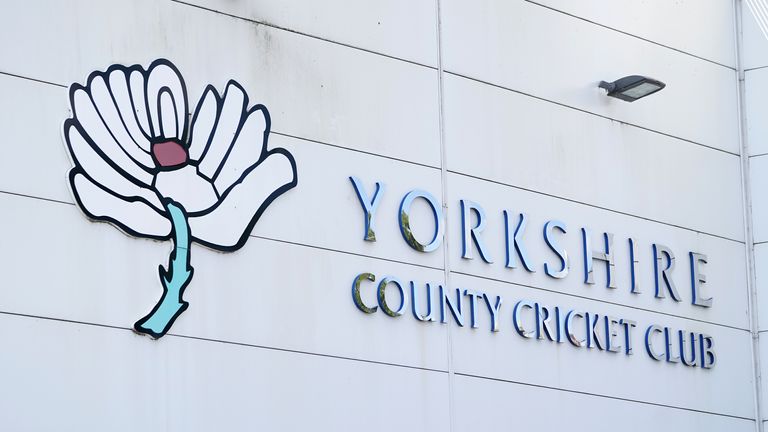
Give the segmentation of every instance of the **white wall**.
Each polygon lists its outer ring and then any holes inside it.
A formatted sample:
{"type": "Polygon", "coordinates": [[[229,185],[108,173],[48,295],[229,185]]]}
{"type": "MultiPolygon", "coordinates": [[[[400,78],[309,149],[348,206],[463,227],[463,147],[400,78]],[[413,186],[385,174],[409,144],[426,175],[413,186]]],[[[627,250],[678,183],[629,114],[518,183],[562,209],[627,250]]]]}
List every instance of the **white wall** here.
{"type": "MultiPolygon", "coordinates": [[[[4,156],[0,158],[0,377],[0,424],[3,430],[352,430],[472,430],[523,427],[553,429],[745,431],[754,429],[751,341],[742,203],[733,2],[727,0],[654,1],[620,8],[608,1],[440,0],[312,1],[16,0],[0,5],[0,41],[0,78],[0,119],[4,156]],[[268,208],[244,249],[226,255],[193,245],[194,278],[184,297],[191,304],[166,337],[154,342],[129,330],[161,294],[156,269],[167,261],[171,244],[129,238],[110,225],[89,222],[75,205],[65,178],[71,165],[59,130],[68,113],[67,87],[114,63],[147,65],[160,56],[172,60],[184,75],[192,104],[209,82],[221,90],[229,79],[239,80],[253,101],[267,105],[272,117],[271,146],[288,148],[297,160],[299,184],[268,208]],[[505,297],[501,332],[490,333],[485,315],[478,329],[359,312],[348,294],[353,277],[362,272],[481,291],[505,297]],[[521,298],[637,320],[633,357],[520,338],[512,328],[511,307],[521,298]],[[649,323],[711,334],[715,339],[719,363],[711,371],[652,361],[644,352],[641,334],[649,323]],[[397,222],[399,200],[414,187],[445,198],[446,238],[440,250],[427,254],[412,251],[401,238],[397,222]],[[604,267],[595,264],[595,286],[583,284],[580,227],[592,228],[594,239],[604,231],[615,233],[617,290],[604,289],[604,267]],[[529,214],[529,245],[538,272],[504,269],[503,210],[529,214]],[[479,202],[489,217],[484,237],[495,263],[461,259],[460,198],[479,202]],[[651,243],[667,244],[679,256],[675,280],[685,300],[681,303],[653,298],[651,243]],[[596,83],[631,74],[651,75],[668,83],[663,92],[632,104],[604,97],[596,83]],[[554,260],[540,236],[544,221],[557,218],[570,226],[562,242],[571,254],[571,274],[561,281],[546,277],[540,265],[554,260]],[[362,242],[362,214],[348,175],[360,177],[370,192],[376,180],[388,185],[377,218],[377,243],[362,242]],[[692,307],[686,271],[689,250],[708,254],[706,289],[714,296],[713,308],[692,307]],[[628,236],[638,240],[641,295],[629,294],[628,236]]],[[[767,227],[757,222],[768,209],[753,186],[758,287],[768,270],[767,227]]],[[[753,183],[762,185],[762,159],[760,122],[748,122],[753,183]]],[[[747,92],[760,94],[764,68],[747,71],[747,92]]],[[[747,98],[751,119],[765,112],[758,99],[747,98]]],[[[413,215],[419,233],[427,231],[424,207],[413,215]]],[[[760,65],[760,55],[748,54],[752,67],[760,65]]]]}
{"type": "MultiPolygon", "coordinates": [[[[766,311],[768,311],[768,288],[766,281],[768,266],[768,242],[768,220],[766,220],[768,208],[764,191],[768,181],[766,175],[768,168],[768,142],[765,132],[764,120],[765,98],[768,61],[766,54],[768,47],[768,38],[760,29],[757,19],[748,5],[744,3],[743,24],[743,51],[746,127],[747,149],[751,195],[751,211],[753,223],[753,236],[751,242],[754,249],[755,271],[755,280],[757,296],[758,326],[760,350],[758,354],[763,376],[768,362],[768,342],[765,337],[768,326],[766,311]]],[[[762,395],[761,419],[765,420],[767,411],[765,398],[767,381],[763,378],[761,383],[762,395]]]]}

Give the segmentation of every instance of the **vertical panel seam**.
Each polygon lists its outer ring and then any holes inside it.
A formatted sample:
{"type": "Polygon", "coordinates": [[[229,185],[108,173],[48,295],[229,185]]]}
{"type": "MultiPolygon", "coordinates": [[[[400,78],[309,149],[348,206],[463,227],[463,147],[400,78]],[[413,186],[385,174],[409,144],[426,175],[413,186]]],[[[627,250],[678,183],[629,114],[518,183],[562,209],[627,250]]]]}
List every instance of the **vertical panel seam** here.
{"type": "Polygon", "coordinates": [[[748,149],[747,126],[745,99],[745,74],[743,62],[743,0],[734,0],[734,19],[735,43],[737,66],[736,80],[737,102],[737,111],[739,118],[739,134],[741,170],[742,199],[747,279],[748,300],[751,338],[751,348],[753,371],[753,399],[755,414],[755,431],[763,432],[763,421],[761,409],[762,401],[761,370],[758,324],[758,313],[754,253],[753,221],[751,201],[750,163],[748,149]]]}
{"type": "MultiPolygon", "coordinates": [[[[447,186],[447,178],[448,174],[445,139],[444,110],[444,81],[442,39],[441,4],[439,0],[435,0],[436,12],[437,51],[438,105],[438,118],[440,153],[441,185],[441,196],[444,222],[446,229],[443,234],[443,254],[444,282],[446,288],[451,286],[450,281],[449,253],[448,216],[449,212],[447,186]]],[[[455,371],[453,365],[453,350],[452,325],[448,322],[447,337],[447,359],[448,381],[448,410],[449,430],[453,432],[455,428],[454,409],[454,387],[455,371]]]]}

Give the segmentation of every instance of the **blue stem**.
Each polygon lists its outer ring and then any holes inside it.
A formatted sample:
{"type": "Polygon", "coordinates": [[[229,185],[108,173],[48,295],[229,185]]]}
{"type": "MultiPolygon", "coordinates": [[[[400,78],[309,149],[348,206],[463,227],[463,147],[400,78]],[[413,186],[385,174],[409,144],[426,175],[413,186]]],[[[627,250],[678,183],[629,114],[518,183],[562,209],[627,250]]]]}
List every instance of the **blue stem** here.
{"type": "Polygon", "coordinates": [[[191,280],[194,269],[190,266],[190,232],[185,213],[179,205],[173,202],[167,202],[166,208],[171,217],[174,236],[174,249],[171,254],[168,269],[164,269],[161,264],[159,268],[160,278],[164,291],[160,300],[149,314],[135,323],[134,328],[137,332],[147,334],[157,339],[165,335],[179,315],[187,309],[188,303],[182,299],[183,292],[191,280]]]}

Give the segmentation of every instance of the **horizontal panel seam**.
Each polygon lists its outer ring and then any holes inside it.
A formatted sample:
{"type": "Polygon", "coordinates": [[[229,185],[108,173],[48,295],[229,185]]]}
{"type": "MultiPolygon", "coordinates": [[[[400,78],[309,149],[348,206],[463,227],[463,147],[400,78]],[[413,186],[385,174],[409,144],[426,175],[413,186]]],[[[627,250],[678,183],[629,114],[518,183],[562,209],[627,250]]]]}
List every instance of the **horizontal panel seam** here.
{"type": "Polygon", "coordinates": [[[538,2],[533,0],[524,0],[527,2],[545,9],[562,14],[569,17],[595,25],[642,41],[656,45],[706,62],[720,66],[736,72],[736,68],[721,63],[671,46],[624,31],[571,13],[538,2]]]}
{"type": "MultiPolygon", "coordinates": [[[[446,374],[446,370],[416,366],[380,361],[291,349],[260,345],[241,342],[209,338],[173,333],[168,333],[165,337],[170,337],[252,348],[318,357],[387,366],[446,374]]],[[[631,399],[556,387],[478,375],[456,372],[456,375],[486,380],[502,382],[585,395],[669,408],[723,416],[747,420],[755,420],[750,418],[726,414],[716,413],[700,410],[631,399]]],[[[69,319],[51,317],[5,311],[0,311],[2,315],[24,318],[58,322],[117,330],[133,333],[133,329],[124,327],[69,319]]],[[[152,344],[157,342],[148,341],[152,344]]]]}
{"type": "Polygon", "coordinates": [[[525,386],[577,394],[621,401],[641,404],[679,410],[726,417],[754,422],[754,418],[745,417],[731,414],[713,412],[697,409],[646,401],[606,395],[597,393],[593,393],[577,390],[556,387],[539,384],[518,381],[472,374],[459,372],[455,372],[455,375],[478,379],[515,384],[525,386]]]}
{"type": "Polygon", "coordinates": [[[431,66],[426,64],[363,48],[349,44],[318,36],[269,23],[258,21],[233,14],[178,0],[170,0],[171,2],[202,10],[236,19],[245,21],[252,24],[256,24],[310,38],[329,43],[375,55],[402,62],[434,70],[438,70],[435,66],[431,66]]]}
{"type": "Polygon", "coordinates": [[[435,166],[413,161],[403,159],[392,156],[385,155],[363,150],[345,146],[303,137],[283,132],[271,131],[270,134],[273,134],[286,137],[309,142],[319,144],[330,147],[359,153],[382,158],[400,162],[440,171],[439,166],[435,166]]]}
{"type": "Polygon", "coordinates": [[[479,177],[469,174],[453,170],[449,170],[450,173],[478,180],[496,184],[516,189],[527,192],[541,195],[593,208],[622,215],[631,217],[650,222],[688,231],[699,234],[730,241],[744,245],[743,241],[723,236],[678,225],[671,223],[642,216],[589,203],[532,189],[495,180],[479,177]]]}
{"type": "Polygon", "coordinates": [[[517,286],[524,287],[540,291],[552,293],[596,302],[606,304],[647,312],[685,320],[693,321],[748,333],[751,331],[747,328],[742,328],[726,324],[678,315],[671,313],[620,303],[613,301],[600,299],[563,291],[556,290],[533,285],[516,282],[485,276],[459,271],[452,270],[451,273],[512,285],[517,286]]]}
{"type": "MultiPolygon", "coordinates": [[[[409,365],[366,359],[306,351],[240,342],[187,335],[175,333],[167,333],[164,337],[170,337],[222,344],[246,347],[281,352],[304,355],[308,356],[321,357],[387,366],[447,374],[446,370],[409,365]]],[[[149,340],[147,336],[141,335],[136,335],[135,331],[131,328],[91,322],[43,316],[5,311],[0,311],[0,314],[9,316],[58,322],[117,330],[133,333],[137,336],[145,337],[149,343],[157,343],[159,342],[149,340]]]]}
{"type": "Polygon", "coordinates": [[[300,247],[315,249],[342,254],[377,260],[385,261],[409,266],[421,268],[443,272],[443,267],[438,267],[393,259],[353,252],[330,248],[321,246],[307,244],[284,240],[275,238],[251,234],[249,237],[264,240],[292,245],[300,247]]]}
{"type": "Polygon", "coordinates": [[[72,202],[62,201],[60,200],[42,197],[8,191],[0,190],[0,194],[2,194],[31,199],[44,201],[53,203],[62,204],[73,206],[76,205],[72,202]]]}
{"type": "MultiPolygon", "coordinates": [[[[456,171],[449,170],[450,173],[474,179],[504,186],[531,193],[561,200],[613,213],[635,218],[642,220],[692,232],[699,234],[743,244],[745,242],[738,240],[673,224],[641,216],[579,201],[514,185],[494,180],[477,177],[472,175],[456,171]]],[[[15,192],[0,190],[0,193],[20,197],[40,200],[50,202],[69,205],[74,205],[74,203],[65,201],[15,192]]],[[[340,149],[352,151],[359,151],[352,149],[340,147],[340,149]]],[[[753,243],[756,245],[766,243],[766,241],[753,243]]]]}
{"type": "Polygon", "coordinates": [[[590,115],[619,123],[628,126],[633,127],[663,136],[719,152],[736,157],[740,157],[738,153],[733,152],[670,134],[633,123],[629,123],[625,121],[563,103],[559,102],[519,90],[513,89],[505,86],[480,79],[449,70],[445,70],[444,72],[451,75],[511,92],[525,96],[590,115]]]}
{"type": "MultiPolygon", "coordinates": [[[[394,259],[359,253],[304,243],[300,243],[277,238],[250,234],[249,237],[297,246],[342,254],[390,262],[409,266],[439,271],[443,271],[443,267],[437,267],[424,264],[414,263],[394,259]]],[[[63,204],[71,206],[76,206],[72,203],[26,195],[10,192],[0,191],[0,194],[4,194],[59,204],[63,204]]],[[[102,223],[112,225],[108,222],[98,221],[90,221],[94,223],[102,223]]],[[[130,236],[133,238],[141,238],[137,237],[130,236]]]]}
{"type": "Polygon", "coordinates": [[[35,78],[20,75],[4,71],[0,71],[0,75],[8,76],[10,77],[22,79],[44,84],[65,88],[69,87],[68,86],[61,84],[53,82],[35,78]]]}

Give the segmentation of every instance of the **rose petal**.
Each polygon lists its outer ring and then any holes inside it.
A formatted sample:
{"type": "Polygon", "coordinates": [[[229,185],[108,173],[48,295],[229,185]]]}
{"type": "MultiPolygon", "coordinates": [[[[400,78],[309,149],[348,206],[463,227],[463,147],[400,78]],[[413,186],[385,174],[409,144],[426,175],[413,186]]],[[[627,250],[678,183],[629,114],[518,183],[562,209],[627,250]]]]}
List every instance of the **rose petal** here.
{"type": "Polygon", "coordinates": [[[70,172],[70,182],[77,201],[81,209],[92,219],[109,222],[115,225],[132,236],[165,240],[169,238],[171,231],[171,223],[167,218],[142,201],[128,201],[118,197],[101,188],[86,177],[79,170],[75,169],[70,172]]]}
{"type": "Polygon", "coordinates": [[[146,168],[154,168],[154,163],[151,156],[145,151],[138,147],[128,132],[119,114],[106,83],[103,75],[97,75],[89,84],[88,90],[92,100],[105,126],[115,140],[131,159],[146,168]]]}
{"type": "Polygon", "coordinates": [[[151,190],[131,181],[122,174],[99,155],[83,135],[74,121],[70,120],[64,124],[64,134],[66,142],[76,165],[86,172],[90,178],[97,182],[104,188],[108,189],[117,195],[128,198],[140,197],[162,212],[163,207],[157,195],[151,190]]]}
{"type": "Polygon", "coordinates": [[[160,92],[159,99],[159,105],[160,135],[164,137],[181,137],[181,131],[179,131],[179,125],[177,117],[175,100],[174,97],[169,90],[165,89],[160,92]]]}
{"type": "Polygon", "coordinates": [[[198,166],[201,173],[209,179],[213,178],[232,144],[235,137],[243,121],[248,99],[240,85],[233,81],[230,81],[227,86],[223,98],[223,103],[217,125],[210,143],[201,157],[200,162],[198,166]]]}
{"type": "Polygon", "coordinates": [[[73,86],[71,90],[71,101],[74,117],[88,138],[88,143],[107,160],[113,165],[119,166],[125,174],[133,180],[147,185],[152,183],[152,175],[133,160],[128,155],[115,140],[109,132],[102,121],[91,98],[84,88],[79,86],[73,86]]]}
{"type": "Polygon", "coordinates": [[[186,142],[187,118],[187,99],[186,88],[178,71],[168,60],[156,60],[149,68],[147,72],[146,94],[149,112],[152,123],[153,137],[158,138],[176,139],[186,142]],[[165,102],[161,105],[161,97],[167,93],[171,95],[173,107],[165,108],[165,102]],[[161,115],[166,121],[164,125],[166,130],[161,130],[161,115]],[[169,116],[173,118],[175,126],[171,127],[169,116]],[[168,113],[169,108],[174,114],[168,113]]]}
{"type": "Polygon", "coordinates": [[[118,67],[110,72],[108,84],[118,110],[121,118],[124,123],[129,134],[138,147],[147,152],[151,150],[149,141],[139,125],[132,100],[128,82],[128,70],[122,67],[118,67]]]}
{"type": "Polygon", "coordinates": [[[220,104],[220,99],[218,94],[215,89],[209,84],[199,102],[192,120],[189,151],[189,158],[193,161],[198,161],[206,149],[213,132],[213,129],[219,114],[220,104]]]}
{"type": "Polygon", "coordinates": [[[147,106],[145,98],[146,92],[146,82],[143,71],[135,70],[131,72],[129,79],[129,84],[134,112],[138,122],[144,134],[148,139],[153,137],[152,129],[149,118],[150,115],[147,106]]]}
{"type": "Polygon", "coordinates": [[[268,113],[265,107],[259,105],[251,110],[232,147],[218,174],[214,179],[215,188],[223,194],[244,175],[247,169],[257,162],[261,158],[266,145],[268,130],[268,113]]]}
{"type": "Polygon", "coordinates": [[[189,222],[193,239],[199,243],[218,250],[228,251],[237,250],[244,245],[252,228],[266,208],[279,196],[297,184],[296,166],[292,156],[283,149],[276,149],[269,152],[268,156],[252,168],[241,182],[235,185],[209,213],[199,216],[190,217],[189,222]]]}

